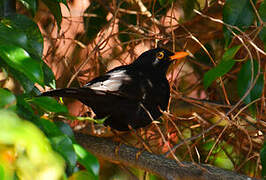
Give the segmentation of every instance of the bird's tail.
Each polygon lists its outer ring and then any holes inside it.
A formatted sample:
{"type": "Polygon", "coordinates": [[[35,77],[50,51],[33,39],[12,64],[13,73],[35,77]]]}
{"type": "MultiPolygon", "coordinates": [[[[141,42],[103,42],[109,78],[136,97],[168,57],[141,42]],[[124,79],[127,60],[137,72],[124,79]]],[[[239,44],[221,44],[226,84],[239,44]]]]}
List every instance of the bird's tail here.
{"type": "Polygon", "coordinates": [[[79,88],[62,88],[64,89],[60,89],[48,91],[41,94],[40,96],[44,96],[61,97],[68,97],[77,99],[81,99],[80,98],[88,96],[88,93],[89,95],[91,90],[92,92],[90,93],[94,93],[93,92],[91,89],[87,88],[86,90],[79,88]]]}

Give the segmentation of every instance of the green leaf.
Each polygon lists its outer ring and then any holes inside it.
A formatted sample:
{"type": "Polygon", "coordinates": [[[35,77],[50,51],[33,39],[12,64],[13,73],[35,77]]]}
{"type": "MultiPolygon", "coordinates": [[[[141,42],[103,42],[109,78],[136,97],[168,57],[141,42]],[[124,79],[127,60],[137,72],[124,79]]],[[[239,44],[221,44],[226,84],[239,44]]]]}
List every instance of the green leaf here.
{"type": "Polygon", "coordinates": [[[38,1],[36,0],[19,0],[26,8],[30,10],[33,16],[34,16],[38,8],[38,1]]]}
{"type": "Polygon", "coordinates": [[[7,106],[14,105],[16,103],[16,99],[15,95],[11,92],[5,89],[1,88],[0,89],[0,108],[9,107],[7,106]]]}
{"type": "Polygon", "coordinates": [[[263,22],[265,22],[266,20],[266,1],[263,1],[260,5],[259,10],[259,14],[263,22]]]}
{"type": "Polygon", "coordinates": [[[73,171],[76,165],[77,159],[77,157],[73,147],[72,141],[69,137],[65,135],[62,135],[60,136],[51,137],[50,139],[52,144],[53,144],[53,148],[62,155],[67,162],[68,166],[69,166],[70,172],[74,173],[73,172],[73,171]]]}
{"type": "Polygon", "coordinates": [[[49,66],[45,63],[43,63],[44,80],[45,85],[49,86],[53,88],[54,88],[56,87],[55,83],[55,79],[54,75],[52,71],[49,66]]]}
{"type": "Polygon", "coordinates": [[[240,48],[240,46],[234,46],[226,51],[223,56],[220,63],[206,73],[204,74],[204,78],[203,80],[204,86],[206,89],[210,86],[213,81],[227,73],[227,72],[231,70],[235,63],[235,59],[234,61],[233,58],[237,52],[240,48]]]}
{"type": "Polygon", "coordinates": [[[46,137],[54,137],[63,135],[63,134],[60,130],[56,125],[55,123],[51,121],[46,119],[40,118],[39,120],[39,124],[44,133],[48,136],[46,137]]]}
{"type": "Polygon", "coordinates": [[[72,175],[69,179],[70,180],[89,180],[87,179],[91,180],[94,180],[95,178],[91,173],[84,171],[79,171],[77,172],[76,172],[73,174],[72,175]]]}
{"type": "Polygon", "coordinates": [[[1,60],[1,57],[0,59],[0,66],[2,66],[8,73],[10,75],[15,79],[19,81],[23,88],[26,93],[27,93],[31,92],[34,86],[34,82],[33,82],[22,73],[11,67],[7,65],[8,64],[4,62],[6,61],[1,60]]]}
{"type": "Polygon", "coordinates": [[[259,34],[259,38],[263,41],[264,45],[264,49],[266,52],[266,27],[263,27],[259,34]]]}
{"type": "Polygon", "coordinates": [[[234,165],[230,159],[222,149],[221,151],[216,154],[215,156],[216,156],[214,161],[214,165],[221,168],[231,170],[233,170],[234,166],[234,165]]]}
{"type": "MultiPolygon", "coordinates": [[[[249,60],[244,64],[243,64],[241,69],[238,75],[237,83],[238,91],[239,96],[242,97],[250,87],[252,83],[251,81],[252,71],[252,67],[251,60],[249,60]]],[[[263,75],[261,74],[258,79],[254,87],[253,88],[244,100],[244,103],[247,104],[260,97],[261,97],[264,84],[263,75]]],[[[254,80],[258,72],[259,74],[260,72],[260,70],[258,71],[258,64],[256,60],[254,60],[253,63],[253,68],[254,72],[253,76],[254,80]]]]}
{"type": "MultiPolygon", "coordinates": [[[[260,4],[259,13],[259,14],[263,22],[266,22],[266,1],[264,1],[260,4]]],[[[259,38],[263,41],[265,49],[266,51],[266,29],[265,24],[264,26],[260,33],[259,34],[259,38]]]]}
{"type": "Polygon", "coordinates": [[[87,10],[86,9],[86,13],[92,14],[96,15],[95,16],[87,18],[84,19],[85,28],[87,31],[87,36],[89,41],[93,40],[97,35],[102,28],[108,23],[106,19],[107,13],[108,13],[101,4],[95,1],[91,1],[91,3],[87,10]]]}
{"type": "Polygon", "coordinates": [[[8,65],[26,75],[31,81],[39,83],[40,85],[44,85],[44,80],[41,62],[38,61],[34,59],[23,49],[17,46],[12,45],[7,43],[3,44],[3,42],[0,42],[0,56],[8,65]]]}
{"type": "Polygon", "coordinates": [[[148,180],[161,180],[161,178],[154,174],[149,173],[149,177],[148,180]]]}
{"type": "Polygon", "coordinates": [[[52,0],[43,0],[43,1],[49,9],[55,18],[59,29],[61,29],[62,15],[61,11],[60,4],[58,1],[52,0]]]}
{"type": "Polygon", "coordinates": [[[94,177],[94,179],[98,179],[99,169],[99,163],[97,159],[97,158],[87,151],[81,146],[78,144],[73,144],[75,151],[78,157],[78,162],[84,166],[90,174],[91,173],[94,177]]]}
{"type": "Polygon", "coordinates": [[[40,119],[41,124],[41,128],[50,139],[51,140],[53,144],[57,144],[58,145],[54,146],[55,150],[57,151],[67,160],[68,164],[71,169],[71,171],[73,171],[77,158],[79,163],[80,163],[86,168],[93,178],[94,179],[98,179],[99,168],[99,164],[96,158],[85,150],[83,147],[77,144],[73,144],[75,141],[74,135],[72,130],[69,126],[69,125],[59,121],[55,123],[45,119],[40,119]],[[73,154],[73,149],[74,147],[75,154],[73,154]]]}
{"type": "Polygon", "coordinates": [[[266,178],[266,142],[264,142],[264,144],[260,152],[260,158],[262,167],[262,171],[261,171],[263,179],[264,178],[266,178]]]}
{"type": "Polygon", "coordinates": [[[204,73],[204,77],[203,81],[205,89],[207,89],[211,84],[211,83],[219,77],[223,76],[225,74],[234,66],[235,62],[232,58],[231,60],[227,61],[222,61],[216,66],[210,70],[205,74],[204,73]]]}
{"type": "Polygon", "coordinates": [[[34,112],[32,108],[25,100],[27,98],[26,94],[22,94],[24,95],[20,95],[16,96],[17,100],[17,107],[16,112],[19,116],[23,118],[31,121],[35,123],[36,124],[38,123],[39,119],[39,118],[34,112]]]}
{"type": "Polygon", "coordinates": [[[5,173],[4,168],[1,164],[0,162],[0,179],[4,179],[5,177],[5,173]]]}
{"type": "MultiPolygon", "coordinates": [[[[244,29],[251,25],[254,22],[255,16],[252,6],[250,3],[250,0],[241,0],[241,4],[239,1],[240,0],[226,0],[226,2],[223,8],[223,21],[228,24],[239,27],[240,29],[244,29]]],[[[231,33],[225,26],[224,28],[224,34],[226,45],[227,46],[228,46],[231,40],[231,33]]],[[[256,3],[256,0],[253,0],[254,4],[256,3]]]]}
{"type": "Polygon", "coordinates": [[[41,61],[42,54],[43,50],[43,40],[42,35],[36,23],[24,15],[17,14],[15,15],[10,16],[7,18],[2,20],[0,24],[0,41],[14,45],[18,46],[26,50],[33,58],[38,60],[41,61]]]}
{"type": "Polygon", "coordinates": [[[66,134],[63,134],[62,130],[53,122],[52,121],[41,118],[38,124],[39,124],[40,127],[50,140],[53,146],[54,150],[61,154],[64,158],[66,161],[68,165],[68,169],[72,174],[76,165],[77,157],[77,156],[74,150],[73,145],[73,140],[69,138],[66,134]]]}
{"type": "Polygon", "coordinates": [[[71,138],[72,141],[76,141],[75,140],[74,134],[70,126],[67,124],[61,121],[59,121],[55,122],[55,123],[62,133],[66,135],[70,138],[71,138]]]}
{"type": "Polygon", "coordinates": [[[54,98],[48,97],[36,97],[32,98],[29,102],[30,102],[38,106],[46,111],[50,112],[61,113],[68,113],[68,111],[67,107],[57,102],[54,98]]]}
{"type": "Polygon", "coordinates": [[[1,145],[7,145],[14,148],[16,156],[15,162],[12,166],[19,178],[17,179],[38,179],[45,174],[49,174],[49,179],[61,179],[64,173],[64,169],[65,165],[64,160],[57,153],[53,151],[51,145],[48,140],[40,130],[40,129],[30,122],[29,121],[21,120],[14,112],[5,110],[0,110],[0,127],[2,128],[0,132],[0,139],[1,145]]]}
{"type": "Polygon", "coordinates": [[[0,39],[2,42],[6,42],[12,44],[25,48],[27,48],[27,41],[28,41],[27,37],[25,33],[19,31],[15,31],[13,28],[9,27],[8,28],[10,22],[4,22],[7,24],[1,23],[0,24],[0,39]]]}
{"type": "MultiPolygon", "coordinates": [[[[209,56],[208,56],[203,48],[202,48],[194,54],[195,57],[199,62],[209,66],[212,66],[213,64],[210,60],[209,56]]],[[[212,57],[215,59],[216,57],[214,50],[214,49],[210,43],[208,43],[204,45],[205,49],[207,49],[207,50],[211,56],[212,57]]],[[[200,70],[199,68],[195,68],[195,70],[198,70],[196,71],[200,70]]],[[[198,72],[201,73],[203,72],[198,72]]]]}

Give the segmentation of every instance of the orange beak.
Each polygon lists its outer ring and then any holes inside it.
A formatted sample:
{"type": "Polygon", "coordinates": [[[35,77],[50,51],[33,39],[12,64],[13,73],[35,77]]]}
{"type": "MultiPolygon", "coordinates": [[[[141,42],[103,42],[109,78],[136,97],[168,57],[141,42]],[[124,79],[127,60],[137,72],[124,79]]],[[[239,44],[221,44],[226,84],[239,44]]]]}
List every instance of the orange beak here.
{"type": "Polygon", "coordinates": [[[185,52],[177,52],[172,56],[170,56],[171,61],[172,60],[175,60],[183,58],[189,55],[189,53],[185,52]]]}

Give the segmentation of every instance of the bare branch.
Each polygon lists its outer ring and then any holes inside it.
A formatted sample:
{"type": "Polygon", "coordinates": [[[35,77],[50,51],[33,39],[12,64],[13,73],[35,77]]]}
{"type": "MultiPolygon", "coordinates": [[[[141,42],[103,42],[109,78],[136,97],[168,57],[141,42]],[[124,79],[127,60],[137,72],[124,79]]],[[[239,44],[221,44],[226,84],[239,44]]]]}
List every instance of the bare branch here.
{"type": "Polygon", "coordinates": [[[240,180],[255,179],[244,175],[238,174],[235,172],[226,170],[212,166],[204,164],[195,164],[188,162],[182,162],[182,165],[178,164],[174,159],[168,159],[161,155],[153,154],[146,151],[142,152],[136,160],[137,155],[141,150],[136,148],[125,145],[124,144],[120,145],[118,143],[114,143],[111,139],[95,137],[80,133],[75,133],[76,139],[79,143],[85,147],[88,151],[92,153],[96,156],[103,159],[114,162],[123,164],[123,165],[136,167],[152,173],[156,174],[165,179],[192,179],[219,180],[223,179],[224,180],[231,179],[240,180]],[[119,145],[119,149],[117,152],[116,150],[119,145]]]}

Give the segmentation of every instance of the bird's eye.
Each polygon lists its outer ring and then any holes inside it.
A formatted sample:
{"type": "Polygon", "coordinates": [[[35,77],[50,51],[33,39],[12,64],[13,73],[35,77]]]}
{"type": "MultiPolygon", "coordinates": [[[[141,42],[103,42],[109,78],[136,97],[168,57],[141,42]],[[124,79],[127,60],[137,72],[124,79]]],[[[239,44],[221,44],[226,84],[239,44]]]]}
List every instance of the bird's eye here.
{"type": "Polygon", "coordinates": [[[158,52],[156,56],[158,59],[163,59],[164,55],[164,53],[162,52],[158,52]]]}

